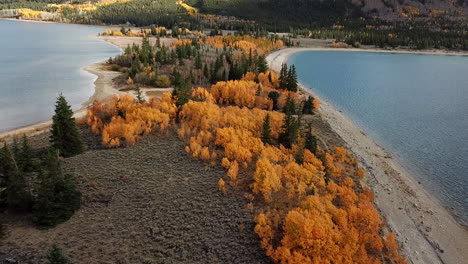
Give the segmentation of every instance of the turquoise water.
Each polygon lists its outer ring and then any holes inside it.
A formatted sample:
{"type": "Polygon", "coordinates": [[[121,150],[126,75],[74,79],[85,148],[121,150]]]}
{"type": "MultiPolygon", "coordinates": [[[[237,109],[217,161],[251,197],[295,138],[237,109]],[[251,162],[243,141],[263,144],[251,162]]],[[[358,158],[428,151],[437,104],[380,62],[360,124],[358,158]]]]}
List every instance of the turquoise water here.
{"type": "Polygon", "coordinates": [[[53,113],[55,100],[61,91],[75,110],[79,109],[83,103],[94,93],[94,82],[96,76],[82,70],[87,65],[103,60],[120,53],[120,49],[101,40],[91,38],[104,30],[104,28],[75,25],[40,23],[0,20],[0,132],[50,119],[53,113]]]}
{"type": "Polygon", "coordinates": [[[287,63],[296,65],[300,82],[340,110],[386,149],[436,197],[456,214],[466,225],[468,221],[468,57],[456,56],[447,56],[359,52],[305,51],[293,55],[287,63]]]}

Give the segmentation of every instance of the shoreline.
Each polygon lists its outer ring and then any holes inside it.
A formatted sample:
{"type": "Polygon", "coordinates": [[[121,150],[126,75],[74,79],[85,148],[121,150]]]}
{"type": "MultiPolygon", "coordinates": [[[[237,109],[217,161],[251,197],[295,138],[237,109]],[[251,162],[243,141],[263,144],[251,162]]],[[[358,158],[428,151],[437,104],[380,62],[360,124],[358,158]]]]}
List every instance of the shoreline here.
{"type": "MultiPolygon", "coordinates": [[[[375,194],[375,204],[380,213],[385,219],[388,225],[397,235],[397,240],[402,244],[402,251],[411,263],[463,263],[468,257],[468,229],[459,223],[440,202],[426,191],[406,170],[369,136],[332,105],[319,97],[312,91],[299,84],[300,89],[306,94],[310,94],[320,101],[320,115],[342,139],[346,142],[347,146],[360,161],[367,173],[362,184],[370,187],[375,194]]],[[[401,53],[413,53],[415,52],[354,49],[314,48],[287,48],[272,53],[267,56],[267,61],[271,69],[278,71],[283,63],[287,62],[291,55],[297,52],[309,50],[351,51],[401,53]]],[[[448,55],[440,52],[435,53],[421,52],[415,54],[448,55]]]]}
{"type": "MultiPolygon", "coordinates": [[[[77,120],[85,118],[87,108],[94,100],[98,100],[102,101],[115,95],[123,94],[124,92],[119,91],[113,87],[112,80],[116,77],[120,75],[120,73],[101,69],[105,62],[106,61],[101,61],[86,66],[81,69],[96,76],[96,80],[93,82],[94,88],[94,92],[85,102],[81,103],[81,106],[78,110],[74,111],[73,117],[77,120]]],[[[24,135],[31,136],[37,135],[46,132],[52,124],[52,120],[50,119],[14,129],[3,132],[0,133],[0,142],[3,141],[9,142],[13,140],[13,138],[24,135]]]]}
{"type": "MultiPolygon", "coordinates": [[[[86,65],[80,68],[81,70],[96,76],[96,78],[92,85],[94,86],[94,92],[86,101],[81,103],[81,106],[78,110],[74,111],[73,117],[77,120],[85,118],[87,107],[96,100],[102,101],[114,95],[124,94],[113,87],[112,80],[121,73],[100,69],[105,64],[106,60],[101,61],[86,65]]],[[[23,126],[2,132],[0,132],[0,142],[11,142],[16,137],[24,135],[33,136],[46,132],[52,126],[52,119],[40,121],[29,125],[23,126]]],[[[14,19],[4,18],[0,18],[0,19],[18,21],[44,23],[48,23],[67,24],[65,23],[52,22],[44,21],[34,21],[14,19]]],[[[110,41],[94,36],[89,37],[101,40],[120,49],[122,53],[122,47],[110,41]]]]}
{"type": "MultiPolygon", "coordinates": [[[[289,57],[298,52],[309,51],[323,51],[346,52],[364,52],[379,53],[402,54],[427,55],[434,55],[457,56],[468,56],[468,52],[461,51],[439,50],[416,50],[396,49],[392,50],[373,48],[340,48],[318,47],[301,47],[297,48],[286,48],[281,50],[283,54],[279,54],[275,56],[286,56],[286,62],[289,57]]],[[[269,54],[277,53],[278,51],[269,54]]]]}

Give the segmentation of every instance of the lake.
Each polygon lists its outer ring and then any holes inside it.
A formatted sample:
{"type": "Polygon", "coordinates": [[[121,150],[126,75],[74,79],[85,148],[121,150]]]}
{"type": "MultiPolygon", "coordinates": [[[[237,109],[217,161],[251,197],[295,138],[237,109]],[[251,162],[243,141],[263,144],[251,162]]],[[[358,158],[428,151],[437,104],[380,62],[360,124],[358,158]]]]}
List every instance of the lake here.
{"type": "Polygon", "coordinates": [[[41,121],[51,119],[54,112],[54,106],[56,98],[62,92],[74,110],[79,109],[84,102],[94,93],[94,81],[98,77],[82,70],[87,65],[107,59],[120,53],[120,49],[99,39],[91,38],[105,29],[101,27],[46,23],[36,23],[4,20],[0,20],[0,132],[9,130],[41,121]]]}
{"type": "Polygon", "coordinates": [[[457,215],[464,223],[468,225],[468,57],[453,56],[377,53],[365,52],[306,51],[295,53],[287,63],[296,65],[300,82],[341,111],[387,150],[437,198],[457,215]]]}

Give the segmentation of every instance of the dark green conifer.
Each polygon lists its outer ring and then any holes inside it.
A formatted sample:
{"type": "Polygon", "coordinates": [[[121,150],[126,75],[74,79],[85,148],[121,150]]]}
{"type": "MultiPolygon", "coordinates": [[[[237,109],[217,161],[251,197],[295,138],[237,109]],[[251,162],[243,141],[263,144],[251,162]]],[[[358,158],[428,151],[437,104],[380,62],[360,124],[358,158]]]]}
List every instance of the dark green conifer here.
{"type": "Polygon", "coordinates": [[[309,123],[305,137],[305,149],[307,149],[313,153],[314,154],[316,154],[317,146],[317,140],[315,136],[313,135],[312,131],[312,127],[311,123],[309,123]]]}
{"type": "Polygon", "coordinates": [[[278,110],[278,100],[280,96],[279,92],[275,91],[272,91],[268,93],[268,98],[272,100],[273,104],[273,105],[272,109],[274,110],[278,110]]]}
{"type": "Polygon", "coordinates": [[[314,98],[312,96],[308,96],[308,98],[304,103],[302,111],[303,114],[314,114],[314,107],[313,102],[314,98]]]}
{"type": "Polygon", "coordinates": [[[52,227],[69,219],[80,207],[81,194],[76,184],[73,176],[68,174],[63,174],[57,152],[54,150],[50,150],[47,157],[46,164],[47,171],[45,173],[39,172],[39,187],[37,191],[38,194],[36,200],[33,210],[33,222],[38,226],[44,228],[52,227]]]}
{"type": "Polygon", "coordinates": [[[196,57],[195,61],[195,65],[194,65],[196,69],[202,69],[203,65],[202,64],[201,56],[198,54],[196,57]]]}
{"type": "Polygon", "coordinates": [[[258,73],[266,73],[268,70],[268,66],[264,55],[262,55],[258,57],[257,64],[257,69],[258,73]]]}
{"type": "Polygon", "coordinates": [[[29,143],[28,139],[26,135],[24,135],[22,140],[21,149],[18,159],[18,164],[20,168],[23,172],[31,172],[35,169],[35,165],[33,161],[34,156],[32,152],[32,149],[29,143]]]}
{"type": "Polygon", "coordinates": [[[296,114],[296,108],[295,103],[290,94],[288,94],[285,105],[283,109],[283,112],[286,114],[290,113],[292,115],[296,114]]]}
{"type": "Polygon", "coordinates": [[[136,98],[138,103],[144,103],[145,101],[144,97],[141,90],[140,86],[137,85],[136,88],[135,92],[136,98]]]}
{"type": "Polygon", "coordinates": [[[75,119],[73,117],[73,112],[67,102],[64,96],[61,94],[57,99],[55,111],[55,114],[52,119],[53,121],[51,132],[50,141],[55,149],[59,150],[60,155],[64,157],[70,157],[82,153],[84,150],[84,146],[81,140],[81,138],[75,123],[75,119]]]}
{"type": "Polygon", "coordinates": [[[284,147],[289,148],[297,141],[298,132],[299,128],[298,126],[298,122],[295,117],[294,119],[292,112],[291,111],[287,111],[284,119],[282,127],[282,131],[279,136],[279,143],[283,145],[284,147]]]}
{"type": "Polygon", "coordinates": [[[289,70],[287,74],[287,82],[286,86],[288,90],[293,92],[297,92],[298,88],[297,79],[297,75],[296,70],[294,65],[292,65],[289,70]]]}
{"type": "Polygon", "coordinates": [[[263,143],[267,144],[271,144],[271,131],[270,116],[271,115],[267,114],[264,120],[263,126],[262,129],[262,135],[261,140],[262,138],[263,143]]]}
{"type": "Polygon", "coordinates": [[[59,247],[55,244],[54,244],[48,252],[47,255],[48,264],[68,264],[72,262],[69,259],[59,247]]]}
{"type": "Polygon", "coordinates": [[[288,89],[288,72],[287,65],[283,63],[280,71],[279,82],[279,89],[288,89]]]}

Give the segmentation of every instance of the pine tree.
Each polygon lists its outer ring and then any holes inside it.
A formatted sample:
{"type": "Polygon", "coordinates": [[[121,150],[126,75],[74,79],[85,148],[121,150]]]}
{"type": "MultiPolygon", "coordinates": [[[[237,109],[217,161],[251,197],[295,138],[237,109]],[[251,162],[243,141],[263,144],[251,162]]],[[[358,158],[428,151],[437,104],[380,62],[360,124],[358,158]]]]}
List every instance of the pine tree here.
{"type": "Polygon", "coordinates": [[[298,88],[297,79],[297,75],[296,70],[294,65],[292,65],[289,70],[287,74],[287,81],[286,86],[288,90],[293,92],[297,92],[298,88]]]}
{"type": "Polygon", "coordinates": [[[279,89],[287,89],[288,87],[288,74],[287,65],[283,63],[280,71],[279,82],[279,89]]]}
{"type": "Polygon", "coordinates": [[[309,96],[307,100],[304,103],[302,111],[303,114],[314,114],[314,107],[313,102],[314,98],[311,96],[309,96]]]}
{"type": "Polygon", "coordinates": [[[35,169],[35,165],[33,161],[33,155],[32,150],[27,137],[28,136],[24,135],[22,140],[21,149],[18,159],[18,166],[20,167],[23,172],[31,172],[35,169]]]}
{"type": "Polygon", "coordinates": [[[15,158],[13,154],[5,143],[4,147],[2,150],[2,167],[3,175],[2,183],[3,187],[0,185],[0,189],[3,189],[2,193],[5,193],[0,198],[5,199],[7,204],[11,208],[28,208],[31,204],[32,198],[28,190],[28,186],[24,174],[20,169],[17,164],[15,158]]]}
{"type": "Polygon", "coordinates": [[[258,57],[257,64],[257,69],[258,73],[266,73],[268,70],[268,66],[266,61],[265,56],[262,55],[258,57]]]}
{"type": "Polygon", "coordinates": [[[316,154],[317,146],[317,140],[315,136],[313,135],[312,131],[312,127],[311,123],[309,123],[305,137],[305,149],[307,149],[312,152],[310,153],[316,154]]]}
{"type": "Polygon", "coordinates": [[[34,215],[33,221],[38,227],[48,228],[56,225],[69,219],[80,206],[81,195],[76,184],[73,176],[68,174],[63,175],[59,159],[56,151],[50,150],[47,157],[46,164],[47,171],[44,174],[41,170],[39,177],[39,187],[37,191],[38,194],[36,200],[33,210],[34,215]]]}
{"type": "Polygon", "coordinates": [[[285,116],[282,127],[282,131],[279,136],[279,143],[283,145],[284,147],[289,148],[296,142],[298,134],[298,123],[296,119],[293,116],[291,111],[287,111],[285,116]]]}
{"type": "Polygon", "coordinates": [[[290,113],[292,115],[296,114],[296,110],[295,103],[290,94],[288,94],[285,105],[283,109],[283,112],[286,114],[290,113]]]}
{"type": "Polygon", "coordinates": [[[195,69],[202,69],[203,65],[202,67],[202,62],[201,57],[199,54],[196,56],[195,63],[195,69]]]}
{"type": "Polygon", "coordinates": [[[138,104],[139,102],[140,104],[145,102],[145,100],[140,87],[137,84],[135,93],[138,104]]]}
{"type": "Polygon", "coordinates": [[[71,108],[68,104],[63,95],[60,95],[57,100],[56,105],[55,114],[52,118],[53,122],[51,130],[50,142],[54,148],[60,151],[60,155],[64,157],[70,157],[81,153],[85,150],[82,142],[77,128],[75,122],[71,108]]]}
{"type": "Polygon", "coordinates": [[[271,115],[267,114],[264,120],[262,131],[262,135],[261,140],[262,138],[263,143],[267,144],[271,144],[271,131],[270,116],[271,115]]]}
{"type": "Polygon", "coordinates": [[[12,159],[11,158],[11,153],[6,143],[5,142],[3,147],[0,151],[0,206],[6,205],[5,204],[7,200],[7,193],[6,191],[8,183],[9,175],[13,173],[14,171],[14,164],[12,159]]]}
{"type": "Polygon", "coordinates": [[[273,105],[272,109],[274,110],[278,110],[278,100],[280,96],[279,92],[275,91],[272,91],[268,93],[268,97],[271,101],[272,100],[273,105]]]}
{"type": "Polygon", "coordinates": [[[48,264],[67,264],[71,263],[69,259],[59,247],[55,244],[54,244],[48,252],[47,255],[48,264]]]}
{"type": "Polygon", "coordinates": [[[205,64],[203,68],[203,72],[204,76],[206,79],[210,79],[210,76],[207,64],[205,64]]]}

